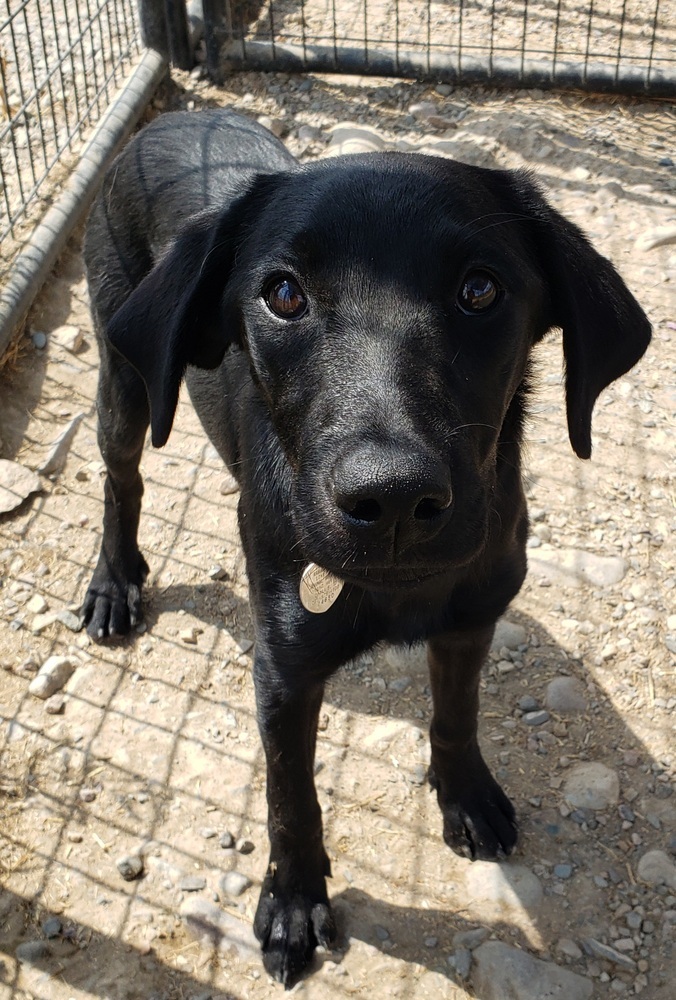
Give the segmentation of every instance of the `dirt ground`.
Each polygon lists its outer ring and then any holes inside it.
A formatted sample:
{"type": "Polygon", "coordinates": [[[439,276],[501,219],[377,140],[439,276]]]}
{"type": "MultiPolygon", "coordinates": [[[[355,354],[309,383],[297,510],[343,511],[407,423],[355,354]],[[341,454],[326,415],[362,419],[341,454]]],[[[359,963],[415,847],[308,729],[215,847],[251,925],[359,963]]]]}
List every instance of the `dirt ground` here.
{"type": "MultiPolygon", "coordinates": [[[[654,322],[654,343],[639,366],[603,394],[595,412],[593,461],[576,460],[565,436],[560,338],[552,336],[538,354],[539,382],[528,430],[527,479],[533,522],[529,577],[507,618],[524,628],[520,642],[493,651],[482,682],[482,742],[486,757],[518,808],[522,833],[516,857],[505,865],[471,864],[445,848],[436,800],[424,782],[430,700],[423,651],[377,650],[341,671],[328,690],[319,738],[317,773],[340,937],[336,951],[318,956],[312,974],[294,989],[309,998],[380,997],[439,998],[476,996],[476,965],[461,969],[458,934],[472,929],[585,977],[595,998],[640,994],[653,1000],[673,997],[676,882],[671,884],[676,825],[673,654],[676,650],[674,526],[674,352],[676,263],[672,244],[655,245],[676,216],[673,112],[666,105],[572,96],[437,89],[399,81],[244,74],[219,89],[179,73],[151,110],[229,104],[277,123],[292,151],[309,158],[325,154],[333,125],[344,121],[376,129],[380,140],[398,148],[428,148],[485,166],[533,168],[555,205],[580,224],[618,267],[654,322]],[[607,807],[576,809],[566,800],[567,779],[581,762],[602,762],[620,782],[607,807]],[[545,708],[548,685],[558,675],[578,679],[585,701],[578,713],[551,709],[542,725],[529,725],[530,707],[545,708]],[[652,850],[665,852],[665,885],[647,877],[640,862],[652,850]],[[445,127],[409,110],[420,100],[435,102],[445,127]],[[589,938],[615,949],[612,960],[592,951],[589,938]]],[[[75,238],[32,312],[28,331],[48,334],[44,351],[25,336],[18,358],[0,375],[0,455],[36,469],[68,422],[83,413],[62,472],[42,479],[42,490],[0,520],[0,716],[0,999],[261,1000],[282,994],[263,971],[250,928],[267,854],[262,756],[255,724],[247,588],[236,530],[236,494],[184,397],[169,445],[146,453],[141,544],[152,570],[145,594],[145,623],[130,641],[101,647],[44,614],[78,608],[95,563],[101,533],[102,469],[96,443],[94,403],[97,363],[78,242],[75,238]],[[27,691],[38,666],[54,653],[77,660],[58,715],[27,691]],[[79,327],[86,341],[76,354],[59,346],[53,332],[65,323],[79,327]],[[115,863],[124,854],[144,857],[143,877],[124,882],[115,863]],[[223,890],[220,878],[234,869],[253,883],[236,897],[223,890]]],[[[532,997],[503,988],[490,997],[532,997]]]]}

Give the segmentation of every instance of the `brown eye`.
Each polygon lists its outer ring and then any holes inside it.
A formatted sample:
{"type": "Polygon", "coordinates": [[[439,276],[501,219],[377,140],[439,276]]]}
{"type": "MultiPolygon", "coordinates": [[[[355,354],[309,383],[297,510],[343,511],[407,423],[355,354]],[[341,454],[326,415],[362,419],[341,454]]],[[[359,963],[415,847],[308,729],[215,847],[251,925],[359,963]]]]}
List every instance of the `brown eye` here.
{"type": "Polygon", "coordinates": [[[495,304],[499,296],[499,289],[494,279],[488,272],[481,270],[475,270],[468,273],[463,280],[457,299],[458,306],[465,314],[474,314],[486,311],[495,304]]]}
{"type": "Polygon", "coordinates": [[[264,295],[265,302],[270,310],[277,316],[283,319],[291,320],[300,318],[305,312],[307,308],[307,298],[294,278],[283,276],[275,279],[268,285],[264,295]]]}

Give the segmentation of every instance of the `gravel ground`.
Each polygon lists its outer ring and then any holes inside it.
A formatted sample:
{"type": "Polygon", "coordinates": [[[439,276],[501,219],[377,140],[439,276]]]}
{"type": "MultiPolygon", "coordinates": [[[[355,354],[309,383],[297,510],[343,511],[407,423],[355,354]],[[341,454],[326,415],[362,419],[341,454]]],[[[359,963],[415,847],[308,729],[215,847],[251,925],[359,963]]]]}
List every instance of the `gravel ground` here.
{"type": "MultiPolygon", "coordinates": [[[[533,520],[528,581],[501,628],[482,681],[482,733],[487,758],[517,806],[523,832],[517,856],[506,865],[470,864],[444,847],[437,805],[425,784],[429,690],[422,651],[377,650],[341,671],[328,690],[318,742],[317,780],[334,876],[330,887],[341,931],[337,951],[317,957],[314,973],[295,988],[309,998],[390,996],[487,1000],[633,996],[664,1000],[673,997],[676,876],[673,655],[676,650],[673,444],[674,228],[676,213],[672,110],[665,105],[565,96],[429,88],[400,81],[243,75],[217,90],[193,74],[161,93],[152,111],[229,103],[267,121],[305,158],[367,146],[423,148],[485,166],[528,166],[541,178],[556,206],[573,218],[616,263],[655,324],[654,344],[640,365],[603,394],[596,411],[592,463],[575,460],[567,441],[562,397],[560,341],[553,335],[538,354],[539,383],[530,420],[526,473],[533,520]]],[[[130,642],[99,648],[68,628],[93,568],[100,540],[102,487],[93,408],[97,364],[78,243],[75,239],[33,312],[22,355],[1,377],[2,455],[37,470],[69,426],[53,472],[40,478],[41,491],[0,520],[1,799],[0,998],[269,999],[282,992],[263,972],[250,929],[267,852],[262,757],[255,725],[251,676],[251,625],[235,513],[238,496],[184,399],[174,433],[163,451],[146,450],[142,545],[151,565],[144,625],[130,642]],[[35,694],[40,667],[63,685],[44,701],[35,694]]]]}

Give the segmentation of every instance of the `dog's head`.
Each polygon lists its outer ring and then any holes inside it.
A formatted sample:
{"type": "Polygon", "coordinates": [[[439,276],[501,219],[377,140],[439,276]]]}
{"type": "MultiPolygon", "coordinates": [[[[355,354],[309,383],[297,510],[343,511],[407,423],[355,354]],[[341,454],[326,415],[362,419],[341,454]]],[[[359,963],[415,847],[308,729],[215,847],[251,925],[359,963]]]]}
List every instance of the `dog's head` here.
{"type": "Polygon", "coordinates": [[[591,454],[591,413],[600,391],[634,365],[650,341],[647,318],[610,263],[591,247],[581,232],[550,207],[527,176],[505,171],[491,171],[425,156],[380,154],[336,159],[257,179],[233,207],[193,218],[115,316],[106,331],[113,344],[138,370],[148,387],[154,445],[162,446],[169,435],[181,380],[187,364],[214,368],[232,342],[248,351],[252,376],[263,399],[291,475],[291,511],[305,555],[344,577],[405,581],[470,561],[483,547],[496,480],[499,451],[509,436],[518,438],[531,348],[552,327],[563,328],[569,436],[575,452],[584,459],[591,454]]]}

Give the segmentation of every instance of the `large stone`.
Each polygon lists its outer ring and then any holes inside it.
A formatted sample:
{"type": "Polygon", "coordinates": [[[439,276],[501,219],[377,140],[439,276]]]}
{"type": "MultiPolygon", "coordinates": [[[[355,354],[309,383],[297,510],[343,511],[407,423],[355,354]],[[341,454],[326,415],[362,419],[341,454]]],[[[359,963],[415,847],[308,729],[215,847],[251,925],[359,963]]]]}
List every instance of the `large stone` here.
{"type": "Polygon", "coordinates": [[[600,556],[583,550],[571,549],[560,549],[544,544],[529,556],[530,572],[536,576],[543,576],[555,584],[575,588],[584,586],[607,587],[617,584],[624,578],[629,564],[619,556],[600,556]]]}
{"type": "Polygon", "coordinates": [[[474,952],[474,969],[472,981],[476,995],[483,1000],[556,1000],[589,1000],[593,994],[593,985],[589,980],[555,964],[537,959],[518,949],[497,941],[487,941],[474,952]]]}
{"type": "Polygon", "coordinates": [[[15,509],[32,493],[40,491],[42,487],[38,475],[31,470],[25,468],[18,463],[0,458],[0,514],[9,512],[15,509]]]}
{"type": "Polygon", "coordinates": [[[364,153],[381,151],[387,148],[387,142],[376,130],[366,126],[349,123],[339,123],[328,130],[330,138],[326,153],[329,156],[357,153],[364,153]]]}
{"type": "Polygon", "coordinates": [[[509,921],[515,914],[530,915],[537,911],[542,901],[543,891],[539,879],[527,868],[520,864],[477,861],[467,868],[465,876],[465,893],[471,898],[481,902],[481,920],[495,922],[501,920],[509,921]]]}
{"type": "Polygon", "coordinates": [[[254,935],[250,921],[244,921],[201,897],[190,897],[180,906],[180,914],[191,934],[205,944],[211,944],[223,953],[233,948],[241,958],[252,960],[259,957],[260,949],[254,935]]]}
{"type": "Polygon", "coordinates": [[[492,651],[497,652],[504,647],[511,650],[516,650],[519,646],[524,645],[528,642],[528,634],[526,629],[522,625],[501,618],[497,623],[491,646],[492,651]]]}
{"type": "Polygon", "coordinates": [[[587,709],[587,702],[582,684],[575,677],[561,676],[553,679],[547,687],[545,695],[545,703],[548,709],[562,715],[574,715],[583,712],[587,709]]]}
{"type": "Polygon", "coordinates": [[[563,790],[565,799],[575,808],[583,809],[604,810],[616,805],[619,799],[619,778],[616,772],[599,762],[584,762],[571,769],[566,779],[563,790]]]}
{"type": "Polygon", "coordinates": [[[642,881],[655,885],[665,885],[676,891],[676,866],[666,853],[660,850],[651,850],[642,856],[638,863],[637,874],[642,881]]]}

